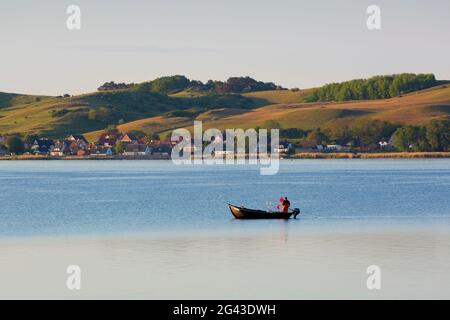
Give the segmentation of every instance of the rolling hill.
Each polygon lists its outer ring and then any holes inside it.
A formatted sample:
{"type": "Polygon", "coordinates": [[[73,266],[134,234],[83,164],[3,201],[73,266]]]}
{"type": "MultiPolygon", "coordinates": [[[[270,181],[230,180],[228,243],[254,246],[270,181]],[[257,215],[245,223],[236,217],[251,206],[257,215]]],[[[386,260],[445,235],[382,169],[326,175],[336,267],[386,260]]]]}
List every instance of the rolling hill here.
{"type": "MultiPolygon", "coordinates": [[[[201,113],[194,117],[153,117],[131,122],[118,126],[121,131],[137,130],[158,132],[166,136],[174,129],[180,127],[192,129],[193,120],[202,120],[204,128],[216,128],[222,130],[228,128],[253,128],[258,126],[263,127],[266,122],[274,120],[280,124],[282,128],[298,128],[306,130],[311,130],[316,128],[327,129],[338,129],[344,126],[352,127],[360,125],[366,121],[377,120],[403,125],[408,124],[425,124],[433,120],[450,120],[450,86],[441,85],[436,87],[408,94],[401,97],[381,100],[352,101],[346,102],[307,103],[303,102],[295,103],[277,103],[249,110],[228,108],[216,109],[201,113]]],[[[271,96],[279,102],[281,98],[292,102],[292,91],[277,91],[274,98],[274,92],[262,92],[246,94],[246,96],[261,98],[271,96]]],[[[101,131],[87,133],[88,137],[94,141],[101,131]]],[[[302,100],[300,93],[298,98],[302,100]]]]}
{"type": "Polygon", "coordinates": [[[37,134],[49,137],[60,137],[72,133],[83,133],[106,128],[109,124],[125,123],[145,118],[164,115],[176,117],[178,113],[184,116],[191,116],[211,109],[232,107],[242,109],[251,109],[267,103],[237,95],[206,95],[195,97],[171,96],[154,93],[129,90],[118,90],[114,91],[101,92],[71,97],[49,97],[41,98],[8,94],[1,94],[0,115],[0,133],[5,134],[19,133],[26,134],[37,134]]]}
{"type": "Polygon", "coordinates": [[[84,134],[93,142],[105,128],[114,123],[121,131],[140,130],[146,132],[157,132],[167,136],[173,129],[181,127],[191,128],[194,120],[203,120],[205,128],[237,128],[264,127],[268,121],[277,122],[284,129],[294,128],[309,130],[317,128],[335,130],[344,126],[355,127],[367,121],[379,120],[401,125],[408,124],[424,124],[436,119],[450,119],[450,87],[448,83],[442,82],[437,86],[387,99],[346,101],[342,102],[308,102],[310,95],[318,89],[287,90],[270,83],[258,82],[248,77],[231,78],[226,82],[214,82],[210,81],[206,84],[179,76],[159,78],[148,83],[125,85],[125,88],[114,88],[114,83],[108,83],[109,88],[93,93],[75,96],[55,97],[0,93],[0,134],[37,134],[45,137],[60,138],[70,134],[84,134]]]}
{"type": "Polygon", "coordinates": [[[316,88],[308,88],[310,89],[298,90],[279,90],[263,91],[247,93],[244,93],[243,96],[250,98],[264,100],[272,104],[279,104],[283,103],[285,104],[306,102],[308,97],[316,88]]]}
{"type": "Polygon", "coordinates": [[[11,107],[19,105],[29,104],[35,102],[48,98],[49,97],[41,96],[27,95],[10,93],[6,93],[0,92],[0,109],[5,108],[11,107]]]}

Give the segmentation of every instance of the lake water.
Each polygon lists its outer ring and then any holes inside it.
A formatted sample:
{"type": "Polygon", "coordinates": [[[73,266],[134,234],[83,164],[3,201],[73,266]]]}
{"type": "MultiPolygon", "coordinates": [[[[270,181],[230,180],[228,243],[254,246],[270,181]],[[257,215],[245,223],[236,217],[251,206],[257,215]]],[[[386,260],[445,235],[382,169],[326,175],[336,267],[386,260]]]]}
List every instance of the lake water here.
{"type": "Polygon", "coordinates": [[[168,161],[66,161],[0,162],[0,236],[41,236],[63,234],[102,234],[193,231],[245,231],[249,228],[261,233],[279,226],[280,222],[266,221],[234,221],[226,204],[244,204],[249,208],[274,209],[280,196],[288,196],[293,206],[301,208],[303,213],[300,220],[280,223],[293,231],[311,227],[331,227],[335,228],[383,226],[389,228],[393,223],[397,227],[410,224],[447,223],[450,219],[450,160],[301,160],[282,162],[279,174],[272,176],[261,176],[256,167],[237,166],[176,166],[168,161]]]}
{"type": "Polygon", "coordinates": [[[450,298],[450,160],[413,160],[282,160],[279,175],[262,177],[257,166],[176,166],[167,161],[0,161],[0,235],[2,246],[0,253],[0,297],[124,298],[275,298],[450,298]],[[298,220],[282,221],[240,221],[233,219],[226,204],[232,203],[253,208],[274,209],[280,196],[288,196],[293,206],[301,208],[302,214],[298,220]],[[65,288],[65,266],[76,263],[89,270],[83,291],[75,293],[65,288]],[[366,267],[372,264],[380,265],[384,271],[384,287],[378,293],[366,289],[366,267]]]}

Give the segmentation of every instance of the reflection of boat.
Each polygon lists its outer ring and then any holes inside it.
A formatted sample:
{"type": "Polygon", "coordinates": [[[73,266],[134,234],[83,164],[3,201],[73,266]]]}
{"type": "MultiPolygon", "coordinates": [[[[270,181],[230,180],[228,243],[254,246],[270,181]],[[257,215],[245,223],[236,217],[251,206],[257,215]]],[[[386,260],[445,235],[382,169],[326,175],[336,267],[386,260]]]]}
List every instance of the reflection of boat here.
{"type": "Polygon", "coordinates": [[[229,204],[230,211],[236,219],[286,219],[284,220],[290,219],[293,215],[295,219],[300,214],[300,210],[297,208],[292,211],[286,213],[282,212],[270,212],[259,210],[254,210],[242,207],[239,207],[229,204]]]}

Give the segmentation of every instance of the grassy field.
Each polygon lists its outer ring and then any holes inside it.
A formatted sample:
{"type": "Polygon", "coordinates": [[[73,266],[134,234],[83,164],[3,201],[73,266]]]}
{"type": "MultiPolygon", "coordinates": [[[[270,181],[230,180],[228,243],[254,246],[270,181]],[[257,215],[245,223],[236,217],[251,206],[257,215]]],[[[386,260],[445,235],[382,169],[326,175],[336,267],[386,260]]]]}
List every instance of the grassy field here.
{"type": "Polygon", "coordinates": [[[45,96],[24,95],[20,94],[6,93],[0,92],[0,109],[5,108],[21,105],[31,104],[32,103],[41,100],[50,98],[45,96]]]}
{"type": "Polygon", "coordinates": [[[381,100],[317,103],[308,103],[304,101],[313,88],[297,91],[283,90],[247,93],[243,95],[213,96],[189,92],[183,92],[169,96],[145,92],[139,92],[124,90],[101,92],[65,98],[30,96],[0,93],[0,133],[19,133],[26,134],[35,133],[45,136],[59,138],[71,133],[84,133],[93,142],[108,124],[116,123],[121,131],[137,130],[157,132],[168,136],[173,129],[181,127],[191,128],[194,120],[202,120],[205,128],[245,128],[264,127],[265,122],[272,120],[279,122],[282,128],[320,129],[336,129],[345,125],[352,127],[369,120],[379,120],[399,124],[423,124],[436,119],[450,119],[450,86],[444,84],[433,88],[390,99],[381,100]]]}
{"type": "MultiPolygon", "coordinates": [[[[128,123],[143,119],[167,115],[167,117],[180,117],[176,113],[181,113],[185,116],[192,118],[202,112],[213,109],[226,108],[235,108],[248,110],[268,103],[236,95],[224,95],[218,96],[210,95],[190,97],[182,96],[169,96],[147,92],[143,92],[128,90],[119,90],[117,91],[100,92],[72,97],[48,97],[38,98],[34,96],[26,96],[7,94],[0,94],[0,133],[5,134],[19,133],[24,134],[37,134],[49,137],[62,137],[68,134],[79,134],[103,129],[111,124],[128,123]]],[[[171,118],[164,121],[172,122],[171,118]]],[[[141,123],[145,126],[145,120],[141,123]]]]}
{"type": "Polygon", "coordinates": [[[259,92],[254,92],[243,94],[246,97],[265,100],[273,104],[287,104],[307,102],[305,101],[308,96],[315,88],[309,88],[311,89],[306,89],[298,91],[286,90],[265,91],[259,92]]]}
{"type": "MultiPolygon", "coordinates": [[[[266,121],[274,120],[280,123],[283,128],[320,129],[335,129],[345,125],[352,127],[369,120],[379,120],[399,124],[425,124],[432,120],[445,119],[450,119],[450,86],[439,86],[434,88],[409,94],[401,97],[383,100],[357,101],[337,103],[278,103],[250,110],[236,109],[218,109],[199,114],[195,119],[203,121],[204,128],[216,128],[220,129],[233,128],[253,128],[259,126],[263,127],[266,121]]],[[[140,130],[144,128],[161,132],[167,136],[173,128],[180,126],[192,129],[193,119],[184,119],[162,118],[158,117],[141,120],[124,125],[119,128],[140,130]]],[[[258,98],[271,96],[275,93],[260,92],[252,95],[258,98]]],[[[275,94],[281,99],[281,93],[291,96],[291,91],[280,91],[275,94]]]]}

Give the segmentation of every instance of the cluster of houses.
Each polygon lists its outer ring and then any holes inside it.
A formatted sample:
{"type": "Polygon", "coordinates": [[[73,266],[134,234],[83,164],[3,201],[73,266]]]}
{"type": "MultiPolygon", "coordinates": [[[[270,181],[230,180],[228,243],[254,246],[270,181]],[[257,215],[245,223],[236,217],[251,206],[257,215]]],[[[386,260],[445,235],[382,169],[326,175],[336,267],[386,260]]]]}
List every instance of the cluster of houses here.
{"type": "MultiPolygon", "coordinates": [[[[60,140],[56,140],[41,138],[37,139],[30,145],[26,145],[25,148],[29,154],[46,156],[59,157],[75,156],[82,157],[104,157],[116,155],[129,156],[155,156],[161,158],[169,157],[173,146],[171,142],[156,140],[146,141],[146,137],[142,138],[138,138],[131,133],[117,134],[113,134],[103,133],[95,143],[89,143],[87,139],[82,135],[69,135],[66,139],[60,140]],[[115,147],[120,141],[121,149],[119,152],[115,147]]],[[[7,155],[9,153],[5,145],[6,137],[0,135],[0,155],[7,155]]]]}
{"type": "Polygon", "coordinates": [[[356,147],[349,143],[344,145],[334,144],[321,145],[314,141],[304,141],[299,143],[295,148],[295,153],[308,152],[362,152],[385,151],[391,151],[395,149],[392,139],[387,140],[383,139],[377,143],[379,144],[372,144],[356,147]]]}
{"type": "MultiPolygon", "coordinates": [[[[109,157],[116,156],[135,157],[150,156],[163,159],[170,157],[172,149],[176,142],[156,140],[150,140],[146,137],[139,138],[131,133],[120,133],[116,132],[110,133],[104,132],[99,138],[97,142],[93,143],[89,143],[83,135],[69,135],[65,140],[36,139],[32,144],[25,147],[30,154],[57,157],[77,156],[78,157],[109,157]],[[117,147],[120,142],[120,148],[117,147]]],[[[282,154],[292,154],[306,152],[368,152],[378,150],[393,150],[392,141],[388,141],[382,140],[376,145],[361,147],[357,150],[349,144],[347,145],[320,145],[313,141],[304,141],[295,145],[284,139],[273,151],[282,154]]],[[[0,135],[0,156],[9,154],[5,144],[6,140],[6,136],[0,135]]],[[[216,155],[226,155],[228,151],[225,150],[221,152],[216,151],[216,155]]],[[[190,150],[192,153],[195,148],[192,143],[190,150]]]]}

